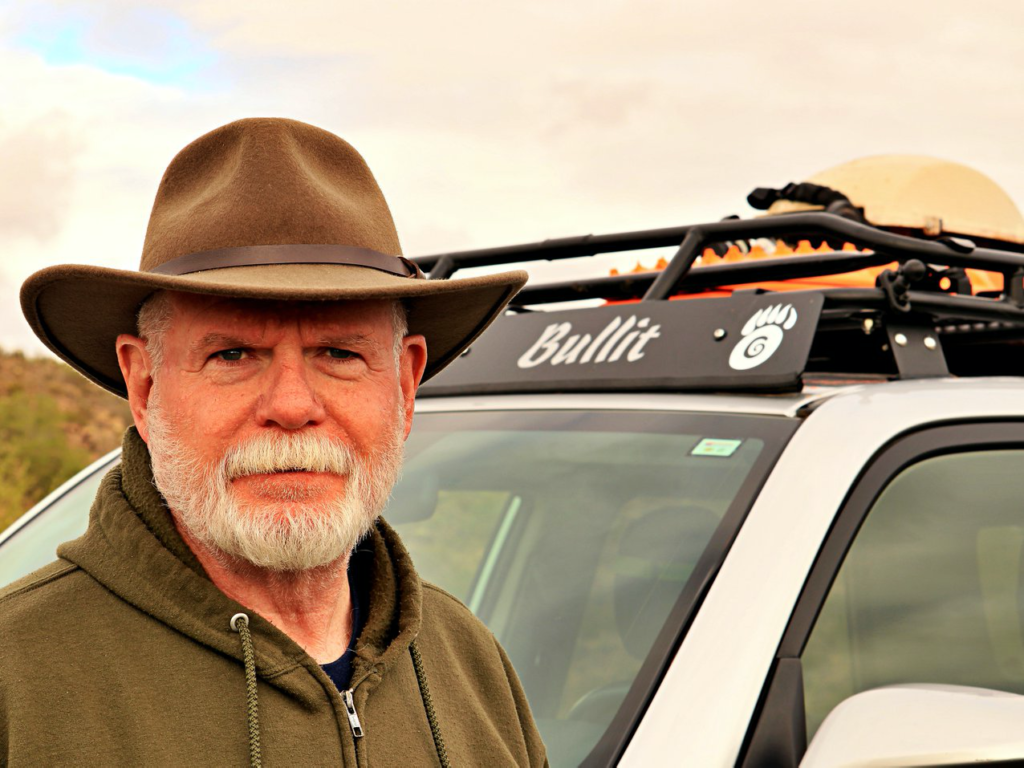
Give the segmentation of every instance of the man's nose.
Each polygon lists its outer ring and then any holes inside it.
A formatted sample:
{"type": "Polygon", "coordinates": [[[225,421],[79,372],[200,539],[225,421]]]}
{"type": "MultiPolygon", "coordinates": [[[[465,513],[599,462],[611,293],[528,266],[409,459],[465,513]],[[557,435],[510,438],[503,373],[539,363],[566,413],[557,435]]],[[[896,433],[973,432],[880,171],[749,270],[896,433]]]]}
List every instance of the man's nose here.
{"type": "Polygon", "coordinates": [[[275,359],[267,372],[267,386],[261,398],[257,414],[258,422],[264,426],[278,426],[285,429],[296,429],[321,423],[325,418],[326,412],[311,383],[310,372],[300,355],[293,359],[275,359]]]}

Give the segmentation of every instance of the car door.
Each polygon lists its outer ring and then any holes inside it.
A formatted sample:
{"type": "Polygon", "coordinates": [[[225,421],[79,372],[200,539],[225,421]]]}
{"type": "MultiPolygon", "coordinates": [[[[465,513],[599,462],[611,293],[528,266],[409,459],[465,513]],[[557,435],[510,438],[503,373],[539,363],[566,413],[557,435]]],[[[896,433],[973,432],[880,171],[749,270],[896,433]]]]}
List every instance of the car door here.
{"type": "Polygon", "coordinates": [[[778,650],[761,706],[750,728],[743,766],[797,766],[823,719],[837,704],[860,692],[892,684],[919,683],[968,686],[1024,694],[1024,423],[1016,421],[964,423],[934,427],[900,437],[875,457],[850,492],[814,564],[778,650]]]}

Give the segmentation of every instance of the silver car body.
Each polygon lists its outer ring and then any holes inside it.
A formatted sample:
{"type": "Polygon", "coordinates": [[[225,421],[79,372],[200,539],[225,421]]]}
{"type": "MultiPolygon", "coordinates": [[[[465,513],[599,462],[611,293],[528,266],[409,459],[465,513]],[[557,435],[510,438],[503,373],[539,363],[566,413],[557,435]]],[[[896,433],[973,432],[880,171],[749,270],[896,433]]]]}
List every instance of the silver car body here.
{"type": "MultiPolygon", "coordinates": [[[[550,410],[641,411],[748,414],[786,418],[800,417],[802,422],[769,475],[619,764],[627,766],[678,766],[684,754],[687,766],[735,766],[780,642],[809,571],[843,501],[868,462],[899,434],[938,423],[1024,417],[1024,388],[1016,378],[922,380],[837,387],[806,387],[801,393],[786,395],[564,394],[450,397],[422,399],[417,406],[419,412],[550,410]]],[[[116,452],[95,463],[37,505],[0,538],[0,546],[23,525],[46,510],[64,491],[109,466],[116,458],[116,452]]]]}
{"type": "Polygon", "coordinates": [[[761,491],[620,764],[628,766],[677,765],[679,745],[686,745],[688,764],[704,766],[734,765],[776,650],[810,568],[842,502],[867,462],[894,437],[918,427],[943,422],[1024,416],[1024,387],[1018,379],[998,379],[907,381],[849,389],[825,400],[796,432],[761,491]]]}

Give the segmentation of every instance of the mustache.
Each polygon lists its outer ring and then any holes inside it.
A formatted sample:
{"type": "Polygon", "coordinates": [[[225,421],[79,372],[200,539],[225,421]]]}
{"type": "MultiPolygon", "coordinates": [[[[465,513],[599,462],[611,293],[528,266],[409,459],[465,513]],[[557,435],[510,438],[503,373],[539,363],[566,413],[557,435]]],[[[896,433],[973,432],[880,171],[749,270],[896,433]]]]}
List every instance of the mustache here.
{"type": "Polygon", "coordinates": [[[301,433],[281,436],[259,435],[248,439],[230,448],[224,456],[223,465],[226,478],[230,480],[251,475],[295,471],[319,472],[344,475],[349,473],[355,461],[352,451],[343,443],[319,434],[301,433]]]}

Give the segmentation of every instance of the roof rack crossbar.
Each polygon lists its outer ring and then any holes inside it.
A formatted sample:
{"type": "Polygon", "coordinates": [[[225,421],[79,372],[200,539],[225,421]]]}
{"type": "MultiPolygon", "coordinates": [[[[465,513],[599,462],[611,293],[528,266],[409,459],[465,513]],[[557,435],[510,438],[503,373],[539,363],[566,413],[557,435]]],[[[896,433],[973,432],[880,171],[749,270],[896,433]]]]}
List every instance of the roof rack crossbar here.
{"type": "Polygon", "coordinates": [[[454,258],[449,254],[445,254],[440,257],[432,266],[430,270],[429,279],[434,280],[448,279],[453,272],[457,269],[454,258]]]}
{"type": "MultiPolygon", "coordinates": [[[[914,313],[928,315],[938,322],[974,321],[979,322],[1002,321],[1024,326],[1024,309],[1007,302],[941,293],[911,290],[906,295],[914,313]]],[[[853,310],[876,310],[886,314],[890,309],[889,301],[884,291],[876,288],[832,288],[821,291],[825,298],[825,306],[830,309],[845,308],[853,310]]]]}
{"type": "Polygon", "coordinates": [[[936,241],[927,241],[893,234],[830,214],[799,214],[780,216],[775,220],[762,219],[720,222],[715,224],[696,226],[689,231],[679,250],[645,295],[644,300],[664,300],[671,296],[680,284],[685,282],[698,255],[705,245],[722,240],[723,236],[789,234],[796,219],[808,219],[807,224],[799,228],[799,232],[821,231],[825,234],[839,234],[861,244],[874,246],[878,251],[902,262],[912,258],[954,266],[997,270],[1004,275],[1004,284],[1009,285],[1017,271],[1024,265],[1024,258],[1019,254],[977,248],[969,241],[959,238],[949,238],[936,241]]]}
{"type": "Polygon", "coordinates": [[[591,256],[603,253],[612,253],[678,245],[691,227],[677,227],[603,235],[589,235],[552,239],[526,244],[419,256],[411,259],[425,271],[432,272],[435,264],[446,258],[452,259],[457,268],[491,266],[545,260],[557,260],[591,256]]]}
{"type": "Polygon", "coordinates": [[[788,214],[754,219],[728,220],[706,224],[596,236],[592,235],[548,240],[531,244],[423,256],[412,259],[426,272],[438,265],[451,263],[451,272],[464,268],[501,265],[541,260],[554,260],[676,245],[684,241],[691,230],[699,229],[705,238],[694,246],[698,252],[703,244],[728,240],[815,234],[838,236],[859,246],[890,252],[896,260],[918,258],[925,262],[984,269],[1010,274],[1024,265],[1024,255],[1013,251],[974,247],[972,242],[958,238],[944,238],[932,241],[895,234],[824,212],[788,214]]]}
{"type": "MultiPolygon", "coordinates": [[[[965,321],[990,322],[996,320],[1024,326],[1024,308],[1011,302],[922,291],[911,291],[906,295],[914,311],[935,316],[940,321],[965,321]]],[[[592,298],[602,298],[616,300],[636,300],[655,279],[653,273],[633,276],[601,278],[581,283],[565,283],[527,288],[517,297],[517,306],[561,302],[592,298]]],[[[886,313],[891,309],[884,291],[876,288],[828,288],[821,291],[826,300],[826,309],[868,310],[886,313]]],[[[693,273],[699,276],[703,269],[693,273]]]]}
{"type": "Polygon", "coordinates": [[[1024,266],[1020,266],[1011,272],[1004,272],[1004,292],[1009,302],[1019,307],[1024,307],[1024,266]]]}
{"type": "MultiPolygon", "coordinates": [[[[892,255],[882,252],[847,252],[837,251],[703,266],[691,269],[675,289],[681,292],[698,292],[720,287],[770,281],[781,281],[841,274],[891,263],[894,259],[892,255]]],[[[527,286],[517,296],[514,303],[518,306],[597,298],[612,300],[626,300],[642,298],[653,289],[653,284],[662,273],[648,272],[527,286]]]]}
{"type": "Polygon", "coordinates": [[[683,240],[677,252],[665,268],[658,276],[644,295],[642,301],[648,301],[667,300],[672,294],[675,288],[686,276],[690,271],[700,252],[700,246],[705,242],[706,236],[704,230],[698,226],[689,230],[683,240]]]}
{"type": "Polygon", "coordinates": [[[976,247],[968,239],[947,237],[936,240],[926,240],[893,233],[828,213],[815,212],[782,215],[745,220],[728,220],[706,225],[697,225],[706,235],[705,244],[725,240],[817,234],[824,236],[835,235],[859,246],[888,252],[897,260],[917,258],[925,262],[1001,271],[1014,270],[1024,265],[1024,255],[1016,252],[976,247]]]}

